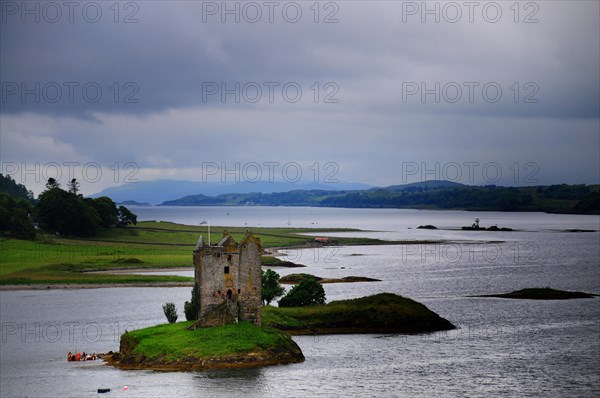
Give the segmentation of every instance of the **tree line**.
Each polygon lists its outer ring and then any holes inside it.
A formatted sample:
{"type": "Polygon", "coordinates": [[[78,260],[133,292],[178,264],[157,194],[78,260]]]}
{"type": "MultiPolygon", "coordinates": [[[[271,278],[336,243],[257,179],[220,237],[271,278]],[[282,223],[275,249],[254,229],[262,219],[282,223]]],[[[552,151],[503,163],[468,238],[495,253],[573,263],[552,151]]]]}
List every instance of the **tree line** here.
{"type": "Polygon", "coordinates": [[[0,174],[0,234],[22,239],[34,239],[36,235],[36,225],[46,232],[69,236],[87,237],[97,235],[103,228],[123,227],[137,223],[137,216],[123,206],[117,207],[113,200],[105,196],[97,198],[85,198],[79,193],[80,189],[79,183],[75,178],[68,182],[67,190],[63,190],[58,182],[52,178],[48,179],[45,190],[38,196],[37,200],[33,199],[33,194],[21,184],[17,184],[11,177],[0,174]]]}

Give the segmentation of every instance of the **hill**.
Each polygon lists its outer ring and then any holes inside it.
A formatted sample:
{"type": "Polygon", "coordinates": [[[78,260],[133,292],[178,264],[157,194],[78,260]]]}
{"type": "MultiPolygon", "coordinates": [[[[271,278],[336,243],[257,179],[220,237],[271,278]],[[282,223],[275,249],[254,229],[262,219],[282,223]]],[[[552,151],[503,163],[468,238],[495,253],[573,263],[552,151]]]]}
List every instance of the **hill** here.
{"type": "Polygon", "coordinates": [[[203,194],[186,196],[179,199],[163,202],[162,206],[245,206],[250,205],[273,206],[304,206],[354,208],[405,208],[428,209],[454,209],[480,211],[540,211],[554,213],[600,214],[600,185],[560,185],[525,187],[469,186],[446,181],[427,181],[422,183],[400,185],[364,190],[295,190],[287,192],[269,193],[232,193],[209,196],[203,194]]]}
{"type": "Polygon", "coordinates": [[[159,179],[155,180],[124,184],[120,186],[107,188],[98,193],[91,195],[91,197],[109,196],[115,202],[135,201],[136,202],[156,204],[191,195],[202,194],[208,196],[214,196],[233,192],[244,193],[265,193],[284,192],[293,190],[305,190],[322,189],[327,190],[362,189],[369,189],[371,185],[356,183],[341,182],[333,184],[325,184],[301,182],[295,183],[259,181],[255,183],[243,181],[238,183],[226,182],[205,182],[181,180],[159,179]]]}

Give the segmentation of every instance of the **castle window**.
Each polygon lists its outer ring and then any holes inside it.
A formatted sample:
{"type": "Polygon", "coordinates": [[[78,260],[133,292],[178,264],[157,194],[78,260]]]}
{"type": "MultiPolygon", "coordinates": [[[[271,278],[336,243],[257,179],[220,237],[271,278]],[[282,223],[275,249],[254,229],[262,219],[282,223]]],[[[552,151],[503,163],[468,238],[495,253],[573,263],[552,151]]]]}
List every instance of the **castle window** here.
{"type": "Polygon", "coordinates": [[[241,289],[237,289],[237,293],[240,294],[241,293],[241,289]]]}
{"type": "Polygon", "coordinates": [[[229,274],[230,272],[230,268],[229,266],[225,266],[224,269],[224,274],[229,274]]]}
{"type": "Polygon", "coordinates": [[[232,259],[232,255],[228,255],[227,258],[228,261],[231,261],[232,259]]]}

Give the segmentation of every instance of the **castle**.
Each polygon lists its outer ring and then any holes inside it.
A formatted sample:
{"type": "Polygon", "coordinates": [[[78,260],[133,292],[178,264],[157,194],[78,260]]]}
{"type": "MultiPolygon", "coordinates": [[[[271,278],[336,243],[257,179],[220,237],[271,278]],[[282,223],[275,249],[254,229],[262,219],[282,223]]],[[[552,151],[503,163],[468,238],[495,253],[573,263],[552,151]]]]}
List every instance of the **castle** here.
{"type": "Polygon", "coordinates": [[[225,229],[222,239],[215,245],[207,245],[204,241],[204,237],[200,236],[193,253],[193,259],[195,270],[195,280],[199,287],[199,310],[198,319],[191,328],[218,326],[239,321],[247,321],[260,325],[262,320],[262,299],[261,295],[262,281],[261,258],[261,246],[260,239],[255,237],[247,230],[239,245],[225,229]]]}

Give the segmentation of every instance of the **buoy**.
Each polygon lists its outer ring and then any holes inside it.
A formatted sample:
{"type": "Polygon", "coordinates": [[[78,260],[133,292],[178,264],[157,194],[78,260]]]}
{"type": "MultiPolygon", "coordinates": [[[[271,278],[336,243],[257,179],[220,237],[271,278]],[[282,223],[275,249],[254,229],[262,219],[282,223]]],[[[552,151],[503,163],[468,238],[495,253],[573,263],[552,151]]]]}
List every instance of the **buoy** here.
{"type": "Polygon", "coordinates": [[[128,390],[128,386],[124,386],[123,389],[124,390],[128,390]]]}
{"type": "Polygon", "coordinates": [[[96,391],[99,393],[105,393],[110,392],[110,388],[100,388],[96,391]]]}

